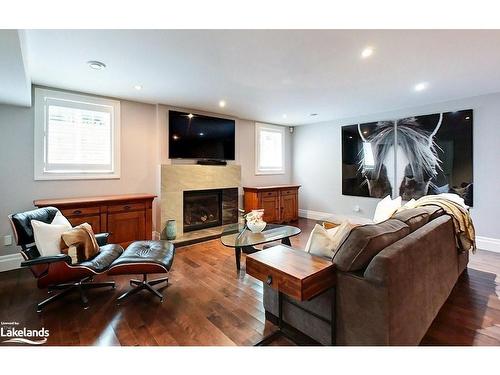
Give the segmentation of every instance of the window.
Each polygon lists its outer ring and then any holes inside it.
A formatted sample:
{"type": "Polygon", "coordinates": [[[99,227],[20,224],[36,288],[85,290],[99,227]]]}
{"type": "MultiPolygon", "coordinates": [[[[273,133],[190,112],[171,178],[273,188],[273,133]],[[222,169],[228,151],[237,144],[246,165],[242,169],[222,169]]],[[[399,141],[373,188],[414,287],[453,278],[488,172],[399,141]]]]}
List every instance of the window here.
{"type": "Polygon", "coordinates": [[[73,94],[59,91],[35,88],[35,180],[76,179],[97,179],[120,178],[119,151],[120,129],[120,102],[96,97],[73,94]]]}
{"type": "Polygon", "coordinates": [[[279,126],[256,123],[256,174],[285,174],[285,127],[279,126]]]}

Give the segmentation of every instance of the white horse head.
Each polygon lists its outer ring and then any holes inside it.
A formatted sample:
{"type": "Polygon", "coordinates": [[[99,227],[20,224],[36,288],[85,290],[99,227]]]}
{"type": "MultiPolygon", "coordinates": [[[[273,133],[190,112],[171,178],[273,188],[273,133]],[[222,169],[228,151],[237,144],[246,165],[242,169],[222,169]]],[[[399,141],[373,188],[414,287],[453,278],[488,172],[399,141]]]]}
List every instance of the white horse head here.
{"type": "Polygon", "coordinates": [[[387,195],[401,195],[404,200],[420,197],[427,194],[432,179],[440,168],[440,162],[434,137],[442,123],[443,114],[440,114],[439,119],[434,129],[430,132],[422,128],[415,117],[402,119],[395,121],[386,121],[378,122],[374,131],[368,138],[364,136],[359,124],[358,131],[363,143],[363,152],[360,158],[360,169],[368,185],[370,196],[375,197],[383,197],[387,195]]]}

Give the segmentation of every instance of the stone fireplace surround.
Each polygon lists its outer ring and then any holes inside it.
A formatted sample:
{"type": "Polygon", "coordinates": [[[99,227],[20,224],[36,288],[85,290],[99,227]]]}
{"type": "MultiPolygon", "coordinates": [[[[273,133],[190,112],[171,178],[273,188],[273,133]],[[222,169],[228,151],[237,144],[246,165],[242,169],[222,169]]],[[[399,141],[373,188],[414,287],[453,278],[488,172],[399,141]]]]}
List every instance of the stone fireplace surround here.
{"type": "Polygon", "coordinates": [[[214,166],[198,165],[174,164],[165,164],[161,166],[161,239],[166,238],[165,228],[167,220],[173,219],[176,220],[177,233],[176,242],[181,241],[189,234],[189,238],[193,239],[199,231],[199,236],[203,237],[207,232],[204,230],[190,232],[184,235],[183,228],[183,217],[184,191],[205,190],[239,188],[241,185],[241,167],[238,165],[214,166]]]}

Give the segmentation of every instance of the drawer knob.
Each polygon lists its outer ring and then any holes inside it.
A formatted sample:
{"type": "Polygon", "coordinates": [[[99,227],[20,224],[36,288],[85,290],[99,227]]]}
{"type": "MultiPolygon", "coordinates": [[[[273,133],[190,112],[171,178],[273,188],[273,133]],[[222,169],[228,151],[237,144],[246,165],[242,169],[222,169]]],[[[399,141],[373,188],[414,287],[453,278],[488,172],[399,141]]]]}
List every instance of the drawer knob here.
{"type": "Polygon", "coordinates": [[[132,208],[128,205],[127,205],[123,207],[125,208],[123,209],[128,210],[132,208]]]}
{"type": "Polygon", "coordinates": [[[80,210],[77,210],[73,211],[73,214],[80,214],[83,212],[80,210]]]}
{"type": "Polygon", "coordinates": [[[272,277],[270,274],[267,278],[267,282],[266,280],[267,285],[271,285],[272,283],[272,277]]]}

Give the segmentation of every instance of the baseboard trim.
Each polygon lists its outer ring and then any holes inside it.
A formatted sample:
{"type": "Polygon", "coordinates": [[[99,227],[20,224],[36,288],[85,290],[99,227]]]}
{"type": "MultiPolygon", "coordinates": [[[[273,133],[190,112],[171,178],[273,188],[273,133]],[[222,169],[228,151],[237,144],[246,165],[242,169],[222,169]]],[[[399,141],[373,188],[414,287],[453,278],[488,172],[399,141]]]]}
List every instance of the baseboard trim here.
{"type": "MultiPolygon", "coordinates": [[[[341,215],[318,211],[299,209],[299,217],[316,220],[341,220],[360,218],[359,216],[351,215],[341,215]]],[[[500,253],[500,239],[493,238],[481,236],[476,236],[476,245],[478,249],[499,253],[500,253]]]]}
{"type": "Polygon", "coordinates": [[[6,255],[0,256],[0,272],[2,272],[16,269],[20,268],[20,265],[23,260],[21,254],[10,254],[6,255]]]}
{"type": "Polygon", "coordinates": [[[491,238],[482,236],[476,236],[476,245],[478,249],[494,252],[500,253],[500,239],[491,238]]]}
{"type": "Polygon", "coordinates": [[[350,215],[336,214],[318,211],[299,209],[299,217],[316,220],[324,220],[337,222],[341,222],[347,220],[358,223],[362,224],[371,222],[371,220],[367,218],[360,216],[354,215],[350,215]]]}

